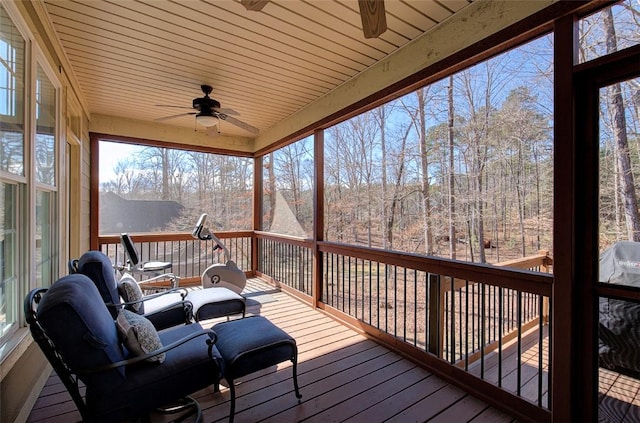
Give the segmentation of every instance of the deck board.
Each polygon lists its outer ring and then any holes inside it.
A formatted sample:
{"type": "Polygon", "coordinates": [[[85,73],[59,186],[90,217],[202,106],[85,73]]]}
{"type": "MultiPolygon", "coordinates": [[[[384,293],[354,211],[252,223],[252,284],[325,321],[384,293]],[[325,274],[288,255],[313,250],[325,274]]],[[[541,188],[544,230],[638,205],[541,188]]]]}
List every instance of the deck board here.
{"type": "MultiPolygon", "coordinates": [[[[350,329],[320,312],[257,279],[248,281],[249,298],[247,315],[258,314],[265,316],[296,339],[299,351],[298,378],[302,399],[299,404],[293,392],[292,363],[284,362],[236,380],[236,422],[377,422],[408,422],[413,421],[494,423],[513,422],[512,417],[463,391],[383,346],[350,329]]],[[[640,381],[613,372],[601,372],[600,391],[603,415],[614,421],[640,417],[640,381]]],[[[80,421],[80,415],[60,379],[54,373],[44,387],[27,421],[31,423],[80,421]]],[[[193,394],[203,410],[203,422],[226,422],[229,414],[229,389],[221,385],[221,391],[216,393],[211,386],[193,394]]],[[[502,378],[505,386],[511,386],[515,367],[512,349],[503,350],[502,378]]],[[[537,362],[537,336],[527,337],[523,364],[530,360],[537,362]]],[[[525,368],[523,390],[537,393],[537,376],[525,368]]],[[[485,376],[497,378],[497,354],[485,361],[485,376]]],[[[153,414],[151,422],[166,422],[168,417],[153,414]]],[[[204,327],[209,327],[224,318],[201,322],[204,327]]],[[[477,367],[471,366],[470,371],[477,372],[477,367]]],[[[542,348],[547,348],[547,336],[542,348]]],[[[545,376],[543,392],[547,390],[545,376]]]]}
{"type": "MultiPolygon", "coordinates": [[[[445,384],[442,388],[423,398],[401,412],[397,414],[387,421],[390,423],[401,423],[427,421],[435,417],[440,413],[448,408],[453,406],[462,398],[466,395],[464,391],[452,385],[445,384]]],[[[465,421],[463,420],[455,420],[458,421],[465,421]]]]}
{"type": "Polygon", "coordinates": [[[620,374],[614,371],[601,368],[599,374],[599,413],[600,421],[607,422],[631,422],[640,421],[640,381],[627,375],[620,374]]]}

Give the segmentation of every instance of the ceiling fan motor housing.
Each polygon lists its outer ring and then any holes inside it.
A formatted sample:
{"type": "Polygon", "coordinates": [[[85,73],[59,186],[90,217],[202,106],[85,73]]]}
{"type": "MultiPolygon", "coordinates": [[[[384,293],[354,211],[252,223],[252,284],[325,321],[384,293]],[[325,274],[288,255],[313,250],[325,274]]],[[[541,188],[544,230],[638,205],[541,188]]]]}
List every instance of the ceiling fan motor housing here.
{"type": "MultiPolygon", "coordinates": [[[[253,134],[259,134],[258,129],[229,115],[240,115],[232,109],[221,109],[221,104],[216,100],[208,96],[212,91],[212,87],[208,85],[201,85],[202,92],[204,93],[204,97],[194,98],[191,106],[199,113],[190,112],[158,119],[155,120],[161,121],[187,115],[195,115],[197,122],[207,127],[213,127],[217,125],[220,120],[224,120],[253,134]]],[[[170,107],[182,107],[180,106],[167,106],[170,107]]]]}
{"type": "Polygon", "coordinates": [[[216,108],[220,108],[220,104],[217,100],[206,97],[201,98],[195,98],[192,104],[193,108],[197,110],[210,110],[216,108]]]}

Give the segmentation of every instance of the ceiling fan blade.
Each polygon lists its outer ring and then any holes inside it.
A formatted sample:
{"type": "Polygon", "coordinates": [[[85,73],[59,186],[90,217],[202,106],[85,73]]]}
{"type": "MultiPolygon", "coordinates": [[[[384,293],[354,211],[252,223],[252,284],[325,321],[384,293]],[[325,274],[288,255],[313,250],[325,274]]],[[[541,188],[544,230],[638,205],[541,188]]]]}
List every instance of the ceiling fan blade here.
{"type": "Polygon", "coordinates": [[[261,11],[264,7],[269,1],[270,0],[241,0],[241,4],[245,7],[246,10],[251,11],[261,11]]]}
{"type": "Polygon", "coordinates": [[[232,109],[228,108],[212,108],[212,110],[218,113],[222,113],[228,115],[236,116],[240,116],[240,113],[239,113],[232,109]]]}
{"type": "Polygon", "coordinates": [[[365,38],[375,38],[385,32],[387,28],[385,8],[384,5],[384,0],[358,0],[363,30],[365,38]]]}
{"type": "Polygon", "coordinates": [[[220,114],[219,118],[234,125],[239,127],[249,132],[254,134],[258,134],[259,130],[256,128],[248,124],[230,116],[220,114]]]}
{"type": "Polygon", "coordinates": [[[197,113],[195,112],[191,112],[189,113],[183,113],[175,115],[163,117],[161,118],[155,119],[155,121],[163,121],[179,117],[183,116],[194,115],[197,113]]]}

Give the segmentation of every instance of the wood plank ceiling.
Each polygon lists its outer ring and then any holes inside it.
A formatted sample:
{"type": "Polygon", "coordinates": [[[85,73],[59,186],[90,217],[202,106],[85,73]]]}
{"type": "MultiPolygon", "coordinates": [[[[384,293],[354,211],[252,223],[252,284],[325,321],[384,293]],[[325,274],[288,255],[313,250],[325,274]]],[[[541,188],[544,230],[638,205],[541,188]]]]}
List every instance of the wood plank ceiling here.
{"type": "MultiPolygon", "coordinates": [[[[366,69],[468,5],[473,0],[386,0],[385,5],[388,30],[378,38],[365,39],[362,32],[358,4],[356,0],[271,0],[260,12],[248,11],[237,1],[227,0],[91,0],[45,0],[46,7],[73,69],[91,113],[149,121],[190,111],[193,98],[202,97],[201,84],[213,85],[212,98],[218,100],[223,108],[231,108],[240,114],[239,119],[263,131],[271,127],[366,69]]],[[[250,132],[223,121],[219,127],[223,134],[254,137],[250,132]]],[[[195,128],[194,116],[186,115],[164,121],[173,125],[195,128]]]]}

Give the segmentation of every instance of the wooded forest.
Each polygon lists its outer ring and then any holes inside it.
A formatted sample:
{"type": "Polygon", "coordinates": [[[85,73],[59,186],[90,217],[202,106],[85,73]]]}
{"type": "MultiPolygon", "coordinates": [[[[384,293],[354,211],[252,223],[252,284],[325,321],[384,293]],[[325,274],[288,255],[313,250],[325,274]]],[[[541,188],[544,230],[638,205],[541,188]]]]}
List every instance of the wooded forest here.
{"type": "MultiPolygon", "coordinates": [[[[552,255],[554,146],[553,131],[553,37],[550,33],[324,130],[324,240],[478,262],[498,262],[548,249],[552,255]]],[[[138,146],[139,151],[116,163],[109,178],[101,176],[101,192],[112,192],[126,199],[173,200],[184,206],[182,215],[161,230],[189,230],[201,212],[208,212],[214,231],[251,229],[253,159],[153,147],[138,146]]],[[[602,250],[618,239],[640,240],[637,194],[640,181],[640,80],[634,79],[603,88],[600,98],[600,217],[602,250]]],[[[314,142],[312,135],[263,156],[263,230],[311,238],[313,221],[314,142]]],[[[581,63],[639,43],[640,36],[638,2],[627,1],[579,21],[581,63]]],[[[117,143],[100,142],[101,153],[119,148],[117,143]]]]}

